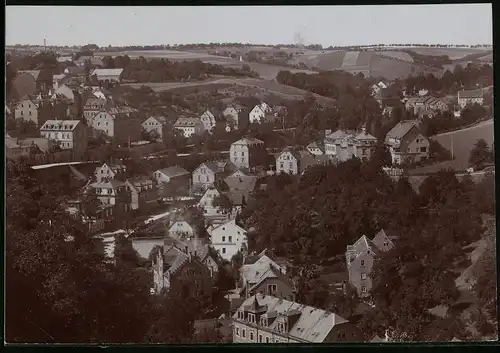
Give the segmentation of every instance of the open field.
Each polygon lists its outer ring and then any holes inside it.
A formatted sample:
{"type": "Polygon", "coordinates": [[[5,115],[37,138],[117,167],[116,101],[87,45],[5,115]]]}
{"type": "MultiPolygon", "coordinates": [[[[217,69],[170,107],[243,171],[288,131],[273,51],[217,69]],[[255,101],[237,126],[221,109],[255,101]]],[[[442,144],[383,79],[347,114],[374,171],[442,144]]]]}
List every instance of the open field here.
{"type": "Polygon", "coordinates": [[[484,51],[485,55],[492,50],[488,48],[442,48],[423,47],[419,48],[407,48],[419,54],[435,56],[448,55],[451,60],[457,60],[471,54],[482,53],[484,51]]]}
{"type": "MultiPolygon", "coordinates": [[[[153,83],[138,83],[124,84],[124,85],[136,88],[143,86],[150,87],[157,92],[172,90],[189,87],[196,87],[208,85],[218,86],[233,85],[245,86],[251,88],[256,88],[261,90],[265,93],[272,94],[282,97],[285,99],[302,99],[308,92],[297,88],[281,84],[275,81],[252,78],[216,78],[211,80],[191,82],[175,82],[153,83]]],[[[314,94],[314,95],[319,102],[323,104],[331,104],[335,102],[333,99],[314,94]]]]}
{"type": "Polygon", "coordinates": [[[464,170],[468,168],[468,163],[469,153],[473,148],[478,139],[484,139],[490,147],[494,140],[494,126],[493,119],[491,119],[469,128],[464,129],[438,135],[431,137],[431,139],[438,141],[443,147],[451,151],[451,146],[453,142],[453,151],[455,159],[415,169],[414,172],[424,173],[429,172],[436,172],[442,169],[451,168],[455,170],[464,170]]]}
{"type": "Polygon", "coordinates": [[[241,62],[235,59],[208,54],[207,51],[190,51],[190,52],[170,50],[153,50],[149,51],[134,51],[112,52],[96,52],[95,56],[112,56],[127,55],[131,58],[137,58],[141,56],[147,59],[152,58],[163,58],[172,61],[179,61],[200,60],[206,63],[220,65],[237,68],[241,68],[243,64],[249,65],[253,71],[257,72],[262,78],[269,79],[275,79],[279,71],[284,70],[288,70],[292,72],[299,72],[314,73],[313,71],[296,69],[274,65],[258,63],[241,62]]]}

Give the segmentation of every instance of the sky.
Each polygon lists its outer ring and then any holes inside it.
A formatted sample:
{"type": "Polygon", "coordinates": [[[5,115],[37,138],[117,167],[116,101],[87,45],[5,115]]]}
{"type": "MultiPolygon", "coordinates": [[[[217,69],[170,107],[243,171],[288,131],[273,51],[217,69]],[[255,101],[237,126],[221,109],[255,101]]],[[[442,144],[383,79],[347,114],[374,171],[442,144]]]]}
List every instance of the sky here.
{"type": "Polygon", "coordinates": [[[321,44],[325,47],[332,45],[405,44],[492,44],[492,4],[448,4],[441,5],[312,6],[232,6],[132,7],[6,6],[6,45],[21,44],[42,45],[45,37],[48,45],[83,45],[92,43],[98,46],[184,44],[191,43],[234,42],[256,44],[296,44],[299,32],[304,44],[321,44]]]}

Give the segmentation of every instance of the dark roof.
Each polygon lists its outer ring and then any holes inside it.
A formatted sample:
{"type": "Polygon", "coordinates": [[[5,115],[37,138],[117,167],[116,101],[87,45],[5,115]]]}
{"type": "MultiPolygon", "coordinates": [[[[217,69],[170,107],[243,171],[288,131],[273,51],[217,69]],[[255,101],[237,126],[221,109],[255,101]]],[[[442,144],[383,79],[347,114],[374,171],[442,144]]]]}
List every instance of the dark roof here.
{"type": "Polygon", "coordinates": [[[458,92],[458,97],[459,99],[462,98],[466,99],[471,98],[481,98],[483,97],[483,93],[482,90],[472,90],[468,91],[462,91],[458,92]]]}
{"type": "Polygon", "coordinates": [[[389,138],[391,138],[402,139],[413,127],[417,127],[418,122],[415,120],[405,120],[400,122],[387,133],[386,138],[386,143],[389,143],[389,138]]]}

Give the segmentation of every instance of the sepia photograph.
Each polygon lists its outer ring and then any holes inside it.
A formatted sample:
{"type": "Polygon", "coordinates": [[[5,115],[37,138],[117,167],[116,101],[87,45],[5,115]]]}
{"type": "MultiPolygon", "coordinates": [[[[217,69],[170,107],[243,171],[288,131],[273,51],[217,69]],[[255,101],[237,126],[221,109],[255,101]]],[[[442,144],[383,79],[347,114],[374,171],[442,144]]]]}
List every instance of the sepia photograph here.
{"type": "Polygon", "coordinates": [[[274,6],[6,6],[5,83],[5,179],[4,344],[155,344],[167,345],[206,344],[377,344],[430,342],[461,345],[498,340],[494,124],[493,111],[493,20],[492,4],[274,6]]]}

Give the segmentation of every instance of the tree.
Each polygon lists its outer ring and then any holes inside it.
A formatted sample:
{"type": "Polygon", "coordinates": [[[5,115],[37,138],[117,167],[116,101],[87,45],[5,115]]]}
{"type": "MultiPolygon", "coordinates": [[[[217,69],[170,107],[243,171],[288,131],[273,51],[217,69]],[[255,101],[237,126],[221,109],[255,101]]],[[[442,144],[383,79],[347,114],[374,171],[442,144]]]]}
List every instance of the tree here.
{"type": "Polygon", "coordinates": [[[231,202],[227,196],[223,194],[220,194],[220,195],[214,198],[213,201],[213,206],[215,207],[219,207],[224,213],[228,213],[232,210],[233,206],[231,202]]]}
{"type": "Polygon", "coordinates": [[[484,139],[478,139],[474,147],[471,151],[469,157],[469,165],[480,169],[487,163],[492,162],[492,154],[489,147],[484,139]]]}

